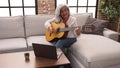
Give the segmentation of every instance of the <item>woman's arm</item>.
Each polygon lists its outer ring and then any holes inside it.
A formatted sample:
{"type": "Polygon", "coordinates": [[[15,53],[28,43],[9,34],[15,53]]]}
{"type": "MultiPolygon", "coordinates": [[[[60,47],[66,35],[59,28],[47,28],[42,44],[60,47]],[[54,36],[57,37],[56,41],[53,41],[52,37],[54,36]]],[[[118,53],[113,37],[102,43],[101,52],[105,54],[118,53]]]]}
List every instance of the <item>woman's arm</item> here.
{"type": "Polygon", "coordinates": [[[45,24],[45,28],[49,30],[50,30],[51,33],[55,33],[56,31],[52,28],[51,23],[51,22],[55,21],[55,18],[53,18],[51,19],[46,21],[45,24]]]}
{"type": "Polygon", "coordinates": [[[51,19],[49,21],[48,19],[45,23],[45,28],[47,28],[47,29],[51,27],[51,22],[55,20],[51,19]]]}
{"type": "Polygon", "coordinates": [[[81,26],[78,26],[76,18],[73,17],[73,20],[72,20],[74,27],[78,27],[74,29],[74,34],[78,36],[80,35],[80,28],[79,27],[81,26]]]}

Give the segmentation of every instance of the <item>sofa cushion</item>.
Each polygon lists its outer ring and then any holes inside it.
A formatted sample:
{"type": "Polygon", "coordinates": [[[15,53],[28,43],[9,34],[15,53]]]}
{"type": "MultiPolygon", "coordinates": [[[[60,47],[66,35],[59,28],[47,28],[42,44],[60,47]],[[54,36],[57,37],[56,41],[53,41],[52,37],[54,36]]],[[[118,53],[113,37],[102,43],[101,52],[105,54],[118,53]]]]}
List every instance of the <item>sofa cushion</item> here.
{"type": "Polygon", "coordinates": [[[0,39],[10,38],[21,37],[25,37],[24,34],[23,20],[23,17],[21,16],[15,16],[11,17],[0,17],[0,39]]]}
{"type": "Polygon", "coordinates": [[[95,29],[90,32],[89,31],[84,29],[82,32],[83,33],[90,34],[94,34],[103,35],[103,31],[106,26],[107,22],[108,21],[96,19],[95,21],[93,18],[93,22],[91,21],[86,23],[85,25],[94,25],[95,28],[93,28],[95,29]]]}
{"type": "Polygon", "coordinates": [[[76,17],[78,25],[82,26],[86,23],[89,18],[92,18],[92,13],[79,13],[75,14],[72,14],[72,16],[76,17]]]}
{"type": "Polygon", "coordinates": [[[46,20],[53,18],[54,15],[45,14],[41,14],[39,15],[29,15],[25,16],[25,20],[24,18],[25,22],[26,34],[28,36],[44,35],[45,33],[45,28],[44,24],[46,20]]]}
{"type": "MultiPolygon", "coordinates": [[[[70,50],[70,51],[76,58],[80,62],[84,65],[89,66],[94,66],[96,64],[100,66],[107,65],[119,64],[120,63],[119,59],[120,61],[120,43],[110,39],[103,36],[90,34],[80,34],[82,35],[77,38],[77,42],[71,46],[69,50],[70,50]]],[[[96,66],[95,68],[97,68],[96,66]]]]}
{"type": "Polygon", "coordinates": [[[0,39],[0,54],[3,53],[7,53],[21,51],[26,51],[27,49],[26,40],[23,38],[13,38],[9,39],[0,39]]]}
{"type": "Polygon", "coordinates": [[[29,36],[31,37],[27,37],[27,42],[29,47],[29,51],[30,50],[34,49],[32,47],[32,43],[45,44],[51,45],[53,44],[47,41],[46,40],[45,36],[29,36]]]}

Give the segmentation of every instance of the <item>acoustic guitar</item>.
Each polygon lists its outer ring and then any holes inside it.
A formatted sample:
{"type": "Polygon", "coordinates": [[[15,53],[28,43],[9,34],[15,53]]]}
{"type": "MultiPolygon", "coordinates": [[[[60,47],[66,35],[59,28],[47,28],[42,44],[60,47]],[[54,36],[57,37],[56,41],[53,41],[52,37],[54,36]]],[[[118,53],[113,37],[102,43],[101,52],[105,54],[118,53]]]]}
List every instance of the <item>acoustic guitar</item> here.
{"type": "MultiPolygon", "coordinates": [[[[55,33],[51,33],[49,29],[46,29],[46,39],[47,41],[51,41],[56,38],[62,38],[66,30],[67,31],[71,31],[78,27],[79,29],[80,27],[81,26],[73,27],[68,27],[66,28],[64,23],[61,23],[63,22],[56,24],[58,23],[52,22],[51,21],[51,26],[56,32],[55,33]]],[[[88,26],[83,26],[82,29],[89,28],[91,28],[91,25],[86,25],[88,26]]],[[[86,29],[90,31],[92,30],[86,29]]]]}

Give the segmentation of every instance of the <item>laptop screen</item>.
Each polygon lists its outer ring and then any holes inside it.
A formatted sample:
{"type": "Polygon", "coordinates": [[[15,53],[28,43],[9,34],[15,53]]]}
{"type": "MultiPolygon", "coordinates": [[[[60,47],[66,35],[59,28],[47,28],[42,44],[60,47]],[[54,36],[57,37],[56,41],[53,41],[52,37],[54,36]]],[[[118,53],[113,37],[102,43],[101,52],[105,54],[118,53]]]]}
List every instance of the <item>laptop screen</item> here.
{"type": "Polygon", "coordinates": [[[61,54],[62,53],[62,50],[61,53],[60,52],[59,53],[57,53],[56,47],[52,45],[47,45],[47,44],[37,44],[37,43],[34,43],[32,45],[33,46],[34,53],[36,57],[45,57],[45,58],[57,59],[61,54]],[[58,54],[58,55],[57,55],[58,54]]]}

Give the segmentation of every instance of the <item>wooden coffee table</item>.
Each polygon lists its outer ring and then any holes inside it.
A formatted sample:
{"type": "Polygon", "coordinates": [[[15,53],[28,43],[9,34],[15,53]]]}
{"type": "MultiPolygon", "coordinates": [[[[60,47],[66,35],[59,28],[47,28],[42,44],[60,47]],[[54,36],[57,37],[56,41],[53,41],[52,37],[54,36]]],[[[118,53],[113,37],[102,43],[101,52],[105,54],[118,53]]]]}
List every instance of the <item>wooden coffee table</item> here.
{"type": "Polygon", "coordinates": [[[71,63],[69,61],[64,54],[64,52],[58,60],[50,59],[39,57],[40,58],[36,57],[35,56],[33,51],[26,51],[30,54],[30,58],[29,56],[30,60],[28,61],[26,61],[25,58],[24,53],[27,53],[25,52],[18,52],[14,53],[0,54],[0,68],[45,68],[59,66],[69,65],[71,63]]]}

